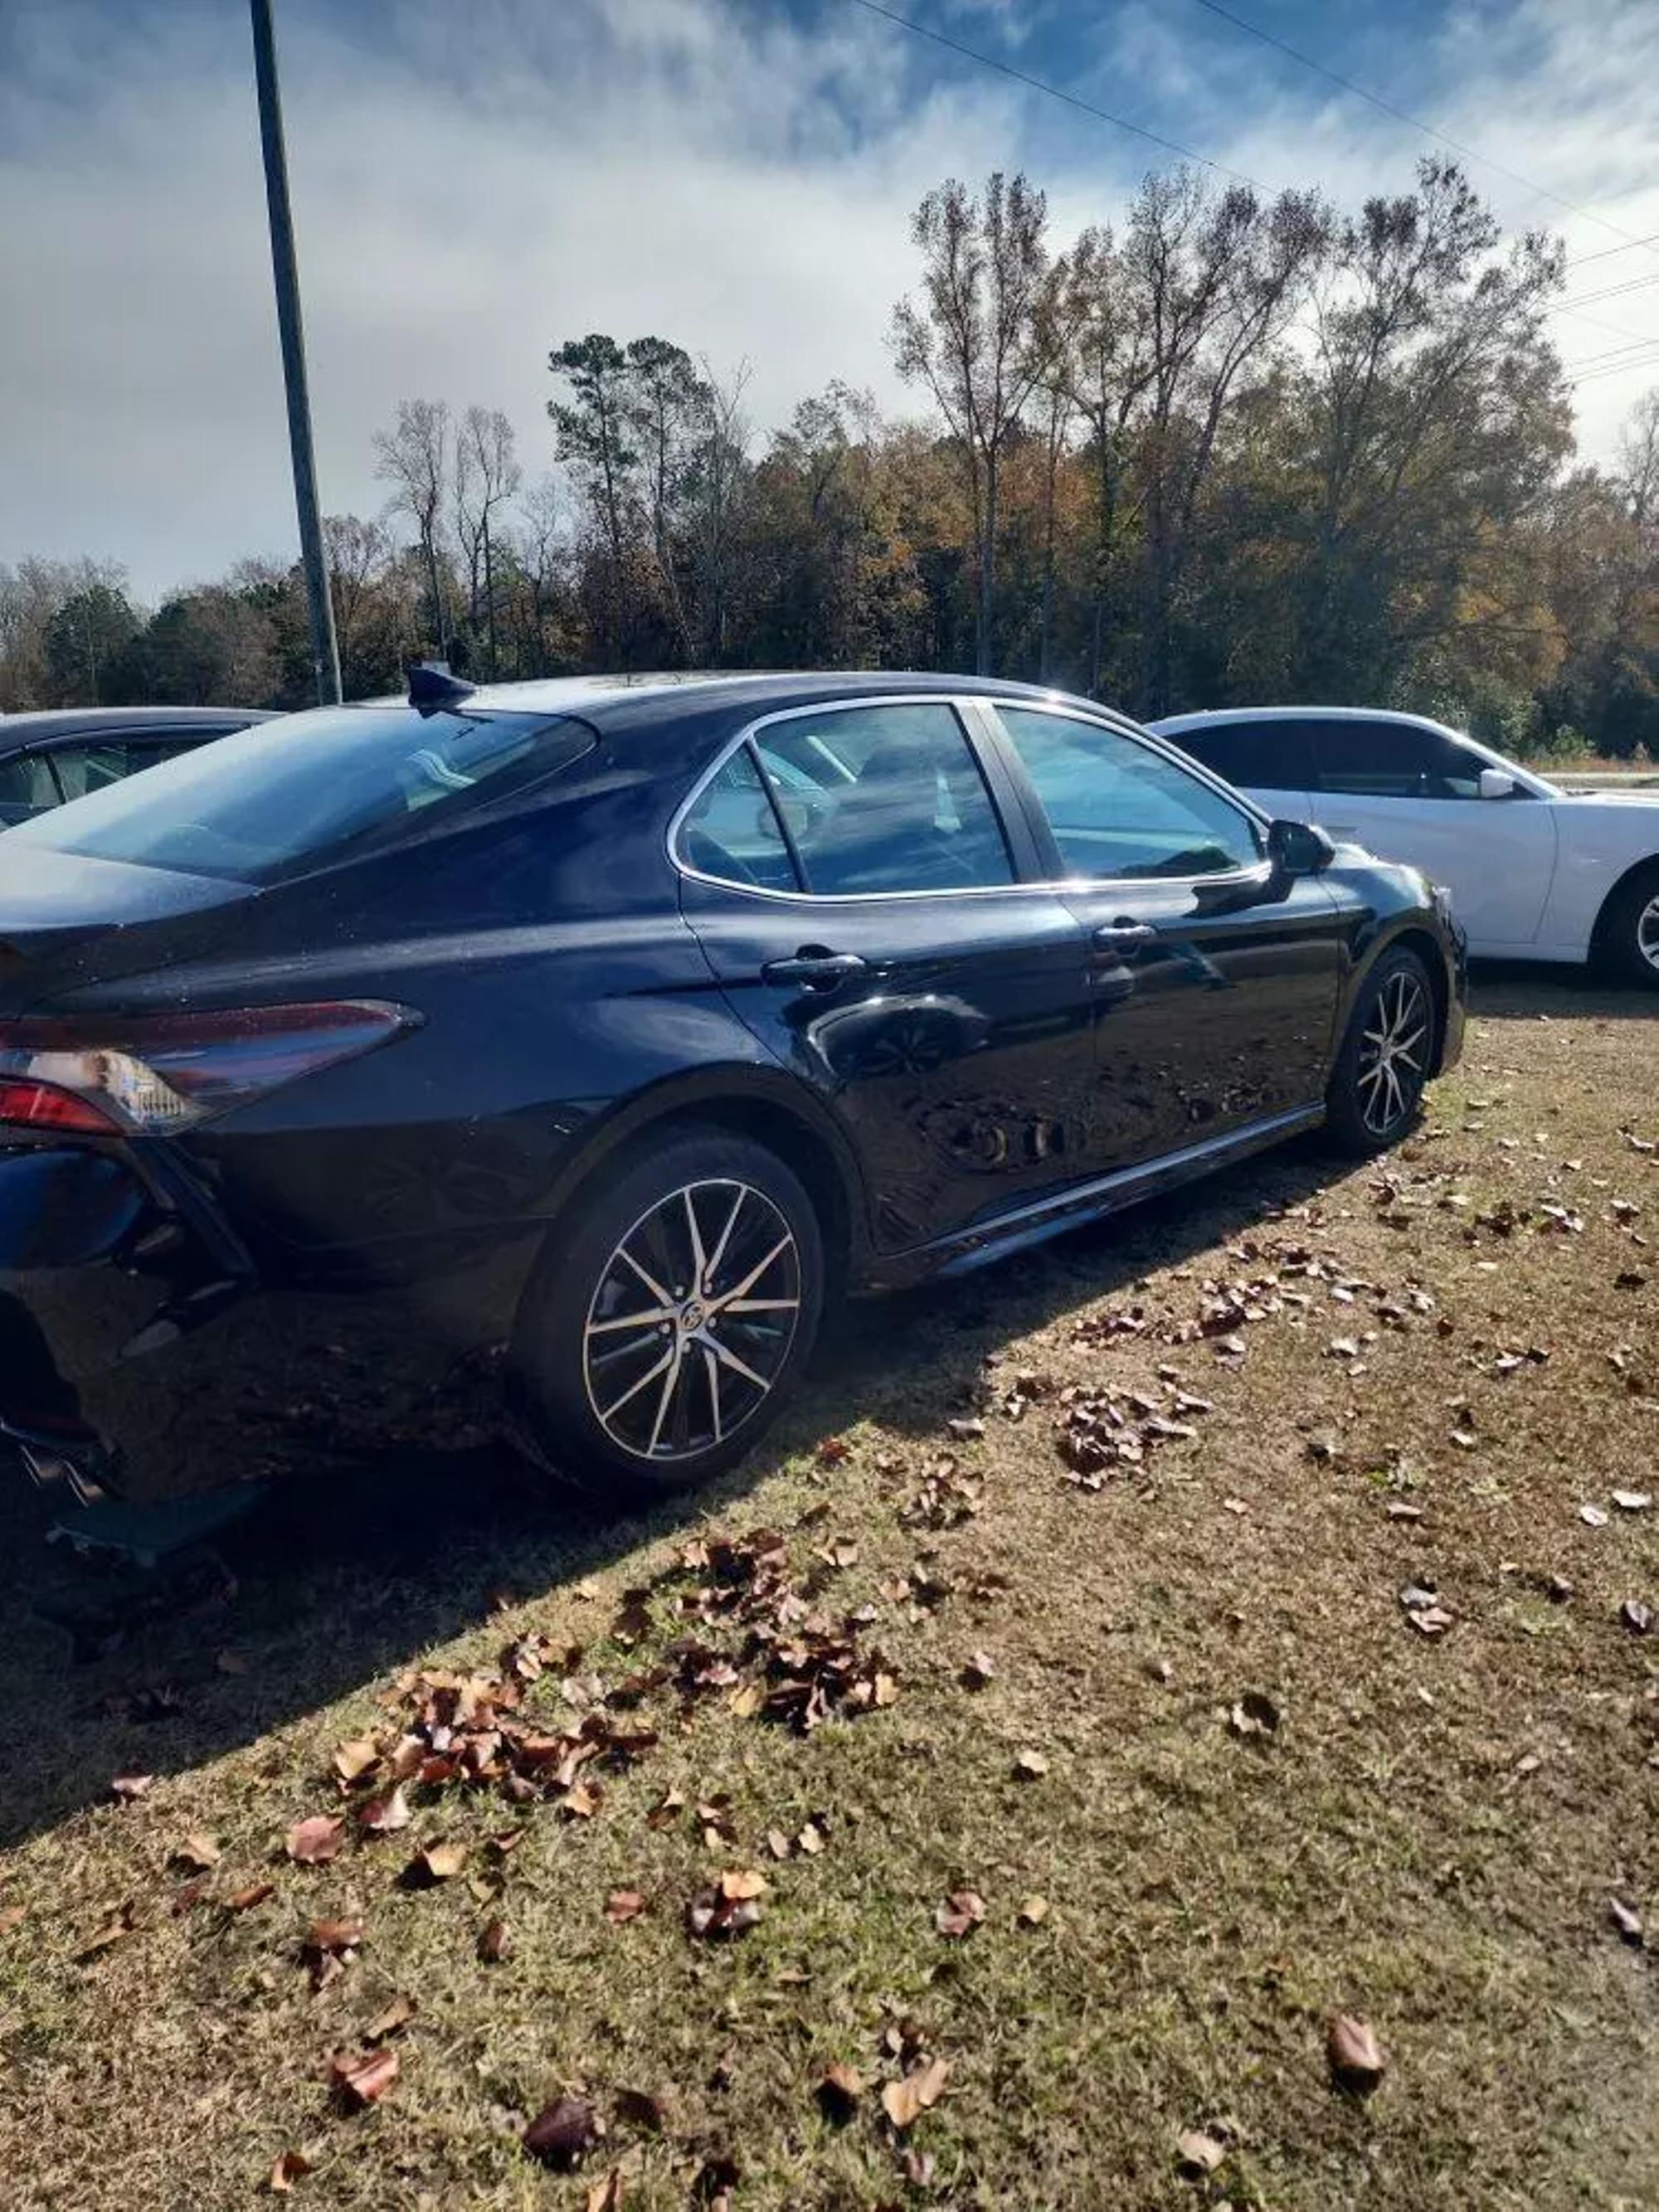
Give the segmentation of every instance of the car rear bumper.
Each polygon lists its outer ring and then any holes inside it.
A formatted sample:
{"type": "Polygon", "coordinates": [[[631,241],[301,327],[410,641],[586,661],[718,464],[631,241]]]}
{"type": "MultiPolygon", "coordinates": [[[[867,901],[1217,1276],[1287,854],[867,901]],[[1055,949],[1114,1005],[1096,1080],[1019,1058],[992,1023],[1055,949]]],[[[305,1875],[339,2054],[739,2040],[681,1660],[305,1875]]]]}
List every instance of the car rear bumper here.
{"type": "Polygon", "coordinates": [[[474,1433],[490,1394],[483,1389],[492,1339],[504,1334],[523,1264],[497,1249],[403,1285],[370,1280],[332,1286],[225,1268],[215,1243],[156,1204],[138,1176],[106,1154],[40,1149],[0,1152],[0,1430],[40,1460],[55,1457],[101,1486],[137,1499],[163,1497],[319,1466],[333,1455],[409,1441],[461,1441],[474,1433]]]}

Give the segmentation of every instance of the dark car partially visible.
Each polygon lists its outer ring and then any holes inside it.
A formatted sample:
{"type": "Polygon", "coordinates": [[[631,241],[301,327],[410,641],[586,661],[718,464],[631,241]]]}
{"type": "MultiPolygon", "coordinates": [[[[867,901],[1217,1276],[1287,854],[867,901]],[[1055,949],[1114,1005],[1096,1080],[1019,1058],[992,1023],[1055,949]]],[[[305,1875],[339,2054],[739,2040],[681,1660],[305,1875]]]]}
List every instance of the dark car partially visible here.
{"type": "Polygon", "coordinates": [[[137,1497],[313,1462],[319,1445],[398,1435],[444,1372],[497,1357],[513,1419],[544,1462],[611,1489],[696,1482],[741,1457],[792,1394],[831,1299],[960,1271],[1321,1124],[1351,1153],[1380,1151],[1413,1127],[1425,1085],[1461,1048],[1462,947],[1443,902],[1419,875],[1261,813],[1170,746],[1087,701],[963,677],[843,674],[469,686],[425,671],[407,699],[297,714],[207,747],[0,836],[0,1422],[34,1461],[137,1497]]]}
{"type": "Polygon", "coordinates": [[[0,827],[11,826],[270,716],[262,710],[211,707],[141,707],[51,710],[0,716],[0,827]]]}

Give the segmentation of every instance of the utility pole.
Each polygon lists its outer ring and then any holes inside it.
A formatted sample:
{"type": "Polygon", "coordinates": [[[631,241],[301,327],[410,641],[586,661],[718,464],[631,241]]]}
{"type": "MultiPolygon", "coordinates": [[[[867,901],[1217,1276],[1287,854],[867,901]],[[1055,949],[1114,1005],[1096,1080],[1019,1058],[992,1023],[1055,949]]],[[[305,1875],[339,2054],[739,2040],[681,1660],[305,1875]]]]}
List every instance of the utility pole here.
{"type": "Polygon", "coordinates": [[[300,536],[307,582],[313,658],[319,703],[337,703],[342,696],[337,649],[317,493],[311,417],[306,376],[303,334],[276,59],[270,0],[250,0],[259,115],[276,295],[300,536]]]}

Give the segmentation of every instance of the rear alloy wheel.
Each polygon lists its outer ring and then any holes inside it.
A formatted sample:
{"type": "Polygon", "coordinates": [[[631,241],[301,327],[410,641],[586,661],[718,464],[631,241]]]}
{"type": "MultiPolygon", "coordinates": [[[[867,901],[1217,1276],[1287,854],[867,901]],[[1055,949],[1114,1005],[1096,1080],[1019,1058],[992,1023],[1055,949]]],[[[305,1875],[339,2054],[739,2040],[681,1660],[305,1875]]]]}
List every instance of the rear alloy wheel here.
{"type": "Polygon", "coordinates": [[[781,1409],[811,1348],[823,1299],[823,1243],[810,1200],[788,1166],[766,1148],[713,1131],[678,1134],[654,1148],[587,1206],[573,1237],[549,1252],[521,1317],[515,1350],[538,1455],[593,1487],[663,1490],[692,1486],[743,1456],[781,1409]]]}
{"type": "Polygon", "coordinates": [[[1617,890],[1609,902],[1598,935],[1599,945],[1607,969],[1620,981],[1650,988],[1659,988],[1659,867],[1646,867],[1617,890]]]}
{"type": "Polygon", "coordinates": [[[1327,1096],[1328,1128],[1344,1150],[1362,1156],[1385,1150],[1406,1134],[1416,1118],[1433,1057],[1437,1012],[1427,972],[1416,954],[1404,949],[1384,957],[1365,986],[1352,1018],[1327,1096]]]}

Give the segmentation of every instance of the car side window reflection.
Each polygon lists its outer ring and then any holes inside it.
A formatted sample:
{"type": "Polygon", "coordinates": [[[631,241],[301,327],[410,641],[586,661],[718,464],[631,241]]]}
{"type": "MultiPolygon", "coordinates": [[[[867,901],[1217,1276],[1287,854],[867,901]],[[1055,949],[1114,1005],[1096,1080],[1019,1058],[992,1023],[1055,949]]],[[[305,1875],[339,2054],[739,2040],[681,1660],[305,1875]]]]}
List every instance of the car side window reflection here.
{"type": "Polygon", "coordinates": [[[1171,878],[1212,875],[1254,867],[1263,854],[1253,820],[1222,795],[1160,753],[1102,725],[1045,711],[998,705],[999,714],[1043,807],[1066,868],[1079,877],[1103,879],[1171,878]]]}

